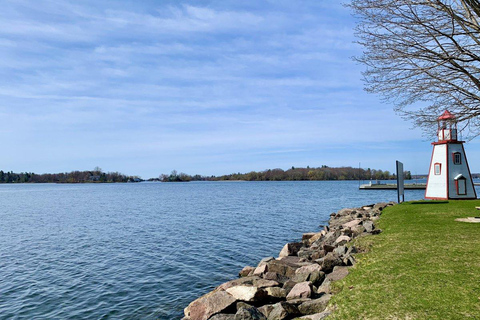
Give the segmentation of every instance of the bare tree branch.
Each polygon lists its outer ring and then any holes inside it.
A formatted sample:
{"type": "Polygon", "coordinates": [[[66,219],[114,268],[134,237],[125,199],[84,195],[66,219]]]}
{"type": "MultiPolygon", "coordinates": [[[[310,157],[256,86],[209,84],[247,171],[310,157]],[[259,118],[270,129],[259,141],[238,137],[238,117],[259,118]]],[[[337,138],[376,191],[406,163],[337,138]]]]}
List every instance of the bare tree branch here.
{"type": "Polygon", "coordinates": [[[393,103],[396,111],[406,119],[413,121],[415,125],[424,128],[426,132],[433,134],[432,125],[436,123],[436,119],[446,108],[456,114],[463,124],[468,139],[480,134],[480,1],[476,0],[351,0],[349,6],[359,20],[356,29],[358,41],[364,48],[364,55],[354,58],[368,67],[363,74],[367,91],[380,94],[384,100],[393,103]]]}

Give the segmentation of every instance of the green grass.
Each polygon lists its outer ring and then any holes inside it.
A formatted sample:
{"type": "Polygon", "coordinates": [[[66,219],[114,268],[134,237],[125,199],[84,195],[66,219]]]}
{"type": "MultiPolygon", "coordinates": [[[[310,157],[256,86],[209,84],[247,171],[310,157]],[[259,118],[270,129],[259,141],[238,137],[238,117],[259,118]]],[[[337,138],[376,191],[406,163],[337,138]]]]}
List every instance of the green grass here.
{"type": "Polygon", "coordinates": [[[355,245],[367,251],[356,255],[358,263],[352,268],[348,277],[334,284],[334,289],[337,293],[331,301],[331,306],[337,307],[331,319],[480,319],[480,224],[457,222],[455,218],[479,216],[480,212],[474,206],[480,206],[480,200],[469,201],[429,202],[412,202],[386,208],[376,225],[384,231],[379,235],[356,239],[355,245]]]}

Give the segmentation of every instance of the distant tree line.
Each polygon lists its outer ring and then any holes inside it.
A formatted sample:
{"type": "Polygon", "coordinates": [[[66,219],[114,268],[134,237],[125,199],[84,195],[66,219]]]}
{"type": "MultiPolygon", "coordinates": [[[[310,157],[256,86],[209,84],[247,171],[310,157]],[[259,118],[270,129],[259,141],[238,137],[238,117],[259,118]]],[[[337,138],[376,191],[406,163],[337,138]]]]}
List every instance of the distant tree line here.
{"type": "MultiPolygon", "coordinates": [[[[387,180],[396,179],[396,175],[386,171],[371,169],[367,169],[347,167],[340,167],[332,168],[325,165],[317,168],[297,168],[293,167],[287,170],[279,169],[270,169],[258,172],[254,171],[247,173],[233,173],[228,175],[216,176],[207,176],[195,175],[193,176],[183,173],[178,174],[175,170],[169,175],[163,174],[157,179],[150,179],[159,181],[168,182],[208,181],[244,180],[245,181],[301,181],[310,180],[314,181],[335,180],[387,180]]],[[[404,171],[405,179],[409,180],[412,178],[410,171],[404,171]]]]}
{"type": "Polygon", "coordinates": [[[73,171],[68,173],[38,174],[26,172],[21,173],[5,172],[0,169],[0,183],[102,183],[125,182],[139,182],[143,180],[136,176],[127,176],[118,172],[112,172],[104,173],[100,168],[96,168],[92,171],[73,171]]]}

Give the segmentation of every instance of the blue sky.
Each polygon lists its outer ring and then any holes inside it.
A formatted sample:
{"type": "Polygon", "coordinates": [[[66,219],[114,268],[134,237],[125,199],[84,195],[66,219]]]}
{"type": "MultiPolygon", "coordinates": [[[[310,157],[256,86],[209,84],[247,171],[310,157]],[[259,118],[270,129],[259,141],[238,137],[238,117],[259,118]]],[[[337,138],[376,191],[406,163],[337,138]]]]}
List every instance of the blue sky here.
{"type": "MultiPolygon", "coordinates": [[[[364,92],[361,77],[362,67],[350,58],[361,53],[361,48],[354,43],[354,21],[349,11],[336,1],[293,1],[289,0],[241,1],[226,0],[198,1],[64,1],[3,0],[0,15],[0,142],[2,146],[1,169],[10,171],[57,172],[101,168],[149,178],[174,170],[194,174],[216,175],[295,166],[361,166],[393,171],[396,159],[404,162],[406,171],[427,173],[431,151],[430,142],[392,111],[392,106],[381,102],[379,97],[364,92]]],[[[475,163],[480,157],[474,142],[466,145],[472,171],[480,171],[475,163]]]]}

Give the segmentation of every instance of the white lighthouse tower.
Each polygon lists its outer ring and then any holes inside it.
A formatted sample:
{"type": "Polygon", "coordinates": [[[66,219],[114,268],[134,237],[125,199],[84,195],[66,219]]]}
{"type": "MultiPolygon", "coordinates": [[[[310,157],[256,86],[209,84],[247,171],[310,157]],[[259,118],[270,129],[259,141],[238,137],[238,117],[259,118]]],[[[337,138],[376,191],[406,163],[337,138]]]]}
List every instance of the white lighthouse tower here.
{"type": "Polygon", "coordinates": [[[464,141],[457,141],[457,121],[455,116],[447,110],[438,118],[438,142],[432,142],[433,148],[425,195],[425,199],[476,199],[477,197],[463,145],[464,141]]]}

